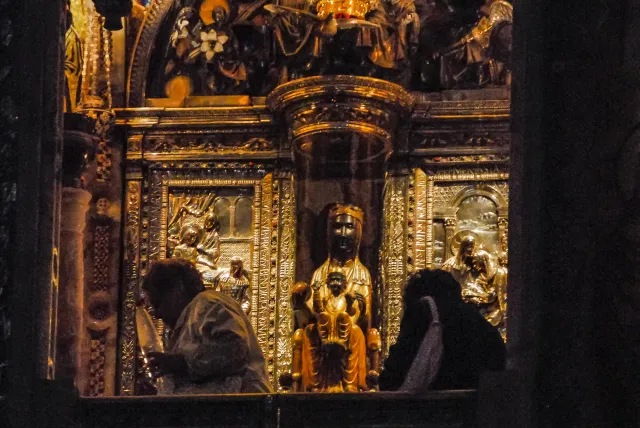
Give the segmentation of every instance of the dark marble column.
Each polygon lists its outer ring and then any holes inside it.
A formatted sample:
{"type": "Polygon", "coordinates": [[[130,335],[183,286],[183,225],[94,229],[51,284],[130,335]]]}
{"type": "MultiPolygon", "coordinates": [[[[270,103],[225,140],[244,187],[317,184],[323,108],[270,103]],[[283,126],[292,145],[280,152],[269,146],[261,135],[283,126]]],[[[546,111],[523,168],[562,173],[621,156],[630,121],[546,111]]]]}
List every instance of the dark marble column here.
{"type": "Polygon", "coordinates": [[[78,384],[82,370],[82,348],[81,344],[84,334],[83,322],[84,316],[84,233],[87,213],[92,195],[84,189],[85,174],[93,157],[96,140],[90,133],[94,123],[84,116],[76,114],[65,114],[63,180],[60,232],[60,274],[58,300],[58,318],[56,364],[56,379],[74,380],[77,388],[82,390],[82,385],[78,384]]]}

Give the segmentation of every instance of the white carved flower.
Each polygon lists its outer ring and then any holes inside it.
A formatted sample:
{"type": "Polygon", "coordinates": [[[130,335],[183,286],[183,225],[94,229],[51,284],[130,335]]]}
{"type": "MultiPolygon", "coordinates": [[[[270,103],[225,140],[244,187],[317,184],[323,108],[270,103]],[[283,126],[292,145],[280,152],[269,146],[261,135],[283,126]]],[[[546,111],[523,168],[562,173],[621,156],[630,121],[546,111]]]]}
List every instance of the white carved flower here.
{"type": "Polygon", "coordinates": [[[173,47],[176,47],[178,40],[183,39],[188,37],[189,33],[187,29],[189,22],[186,18],[181,18],[176,24],[174,32],[171,35],[171,43],[173,47]]]}
{"type": "Polygon", "coordinates": [[[205,55],[208,61],[212,60],[216,53],[224,52],[224,45],[228,40],[228,36],[222,33],[218,34],[213,29],[206,32],[201,32],[200,37],[201,35],[202,44],[200,49],[205,55]]]}

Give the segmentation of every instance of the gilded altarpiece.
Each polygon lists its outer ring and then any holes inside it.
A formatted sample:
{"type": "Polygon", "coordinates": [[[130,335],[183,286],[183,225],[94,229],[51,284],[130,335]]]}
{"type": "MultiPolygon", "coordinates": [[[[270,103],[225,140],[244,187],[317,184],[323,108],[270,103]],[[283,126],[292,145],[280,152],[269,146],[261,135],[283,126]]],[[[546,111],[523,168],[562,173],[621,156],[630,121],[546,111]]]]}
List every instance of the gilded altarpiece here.
{"type": "MultiPolygon", "coordinates": [[[[124,203],[125,241],[118,374],[120,395],[135,395],[136,363],[135,305],[141,280],[153,260],[169,257],[181,237],[173,225],[194,222],[204,227],[204,211],[213,210],[222,224],[219,231],[220,253],[216,261],[219,268],[224,268],[231,255],[243,257],[250,279],[251,307],[250,318],[266,357],[269,372],[276,386],[280,375],[290,371],[292,327],[291,290],[295,281],[296,249],[295,157],[291,146],[260,99],[253,99],[254,105],[242,107],[161,108],[127,109],[118,112],[118,125],[127,130],[126,194],[124,203]],[[176,224],[176,216],[181,206],[191,211],[176,224]]],[[[456,235],[469,229],[483,238],[483,247],[497,258],[507,245],[509,114],[508,100],[472,100],[456,101],[420,99],[419,95],[408,134],[408,156],[387,160],[380,228],[382,235],[374,296],[382,339],[382,359],[397,336],[402,314],[402,291],[409,275],[425,267],[436,268],[455,253],[456,235]]]]}

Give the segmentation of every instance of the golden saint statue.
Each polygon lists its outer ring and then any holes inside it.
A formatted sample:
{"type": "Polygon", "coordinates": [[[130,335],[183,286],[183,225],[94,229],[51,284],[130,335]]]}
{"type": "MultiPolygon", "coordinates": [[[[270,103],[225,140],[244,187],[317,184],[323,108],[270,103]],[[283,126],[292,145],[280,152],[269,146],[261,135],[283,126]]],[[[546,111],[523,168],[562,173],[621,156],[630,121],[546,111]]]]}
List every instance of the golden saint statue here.
{"type": "Polygon", "coordinates": [[[365,391],[377,385],[380,338],[378,330],[370,328],[371,292],[371,276],[357,256],[362,234],[363,213],[360,208],[348,205],[337,205],[330,211],[328,224],[329,240],[329,258],[315,272],[310,286],[302,282],[297,283],[292,292],[292,302],[295,313],[296,330],[293,337],[293,350],[292,377],[294,391],[321,392],[346,392],[365,391]],[[370,356],[370,369],[367,373],[367,348],[370,356]],[[365,341],[364,330],[368,335],[365,341]]]}
{"type": "MultiPolygon", "coordinates": [[[[365,337],[356,322],[359,314],[355,297],[346,293],[347,280],[342,272],[330,272],[325,287],[313,286],[313,313],[316,323],[310,323],[303,329],[298,329],[294,335],[294,359],[293,377],[297,384],[294,390],[308,392],[356,392],[366,390],[366,350],[365,337]]],[[[304,283],[298,283],[296,289],[309,287],[304,283]]]]}
{"type": "Polygon", "coordinates": [[[249,289],[250,283],[247,272],[244,268],[243,260],[237,256],[233,256],[230,261],[230,265],[229,269],[224,269],[222,273],[215,278],[214,282],[214,286],[216,290],[233,298],[238,302],[246,314],[250,313],[251,306],[249,289]]]}

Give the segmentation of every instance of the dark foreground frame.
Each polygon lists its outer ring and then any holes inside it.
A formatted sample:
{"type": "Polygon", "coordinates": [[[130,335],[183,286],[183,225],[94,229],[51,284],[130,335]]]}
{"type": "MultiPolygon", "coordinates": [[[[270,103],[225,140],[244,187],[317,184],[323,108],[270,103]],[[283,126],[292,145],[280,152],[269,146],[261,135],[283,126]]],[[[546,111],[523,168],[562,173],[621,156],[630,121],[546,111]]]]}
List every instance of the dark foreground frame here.
{"type": "Polygon", "coordinates": [[[475,427],[476,411],[476,391],[437,391],[418,397],[392,393],[240,395],[214,396],[123,397],[119,398],[85,398],[78,400],[75,415],[78,427],[106,428],[125,427],[129,428],[176,427],[211,427],[284,428],[288,427],[305,428],[373,428],[383,427],[406,428],[428,427],[441,428],[475,427]]]}

